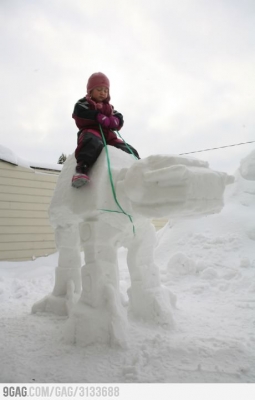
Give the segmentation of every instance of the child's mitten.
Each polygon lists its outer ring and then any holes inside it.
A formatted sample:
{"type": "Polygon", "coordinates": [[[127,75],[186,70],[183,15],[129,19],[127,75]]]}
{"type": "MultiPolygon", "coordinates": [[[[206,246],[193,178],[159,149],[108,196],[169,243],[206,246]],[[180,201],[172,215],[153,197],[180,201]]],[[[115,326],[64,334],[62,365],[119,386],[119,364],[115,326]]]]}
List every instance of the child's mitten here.
{"type": "Polygon", "coordinates": [[[96,116],[98,122],[102,127],[107,128],[110,126],[110,118],[100,113],[96,116]]]}
{"type": "Polygon", "coordinates": [[[119,128],[120,122],[118,118],[113,116],[110,116],[109,119],[110,119],[110,123],[109,127],[114,130],[120,129],[119,128]]]}

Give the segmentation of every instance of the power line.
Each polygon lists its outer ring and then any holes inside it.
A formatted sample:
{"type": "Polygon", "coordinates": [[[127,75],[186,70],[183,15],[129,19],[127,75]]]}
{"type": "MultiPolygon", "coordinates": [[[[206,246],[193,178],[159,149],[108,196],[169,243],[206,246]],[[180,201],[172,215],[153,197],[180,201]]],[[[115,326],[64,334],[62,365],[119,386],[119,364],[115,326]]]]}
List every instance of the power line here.
{"type": "Polygon", "coordinates": [[[229,145],[218,147],[212,148],[201,150],[194,151],[185,153],[181,153],[178,155],[184,155],[196,153],[201,152],[209,151],[219,149],[230,147],[242,145],[246,144],[255,143],[255,141],[250,141],[242,143],[241,143],[229,145]]]}

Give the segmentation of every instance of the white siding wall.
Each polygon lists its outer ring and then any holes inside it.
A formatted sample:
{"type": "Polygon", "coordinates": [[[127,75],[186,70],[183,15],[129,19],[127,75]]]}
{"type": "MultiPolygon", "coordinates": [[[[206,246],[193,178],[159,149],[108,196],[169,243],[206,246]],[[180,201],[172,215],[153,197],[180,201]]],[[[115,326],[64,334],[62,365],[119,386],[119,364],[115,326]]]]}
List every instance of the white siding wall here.
{"type": "Polygon", "coordinates": [[[48,212],[49,205],[56,183],[58,177],[58,173],[54,174],[40,173],[36,172],[32,169],[15,166],[0,160],[0,260],[27,260],[36,257],[50,254],[56,252],[54,232],[49,223],[48,212]]]}

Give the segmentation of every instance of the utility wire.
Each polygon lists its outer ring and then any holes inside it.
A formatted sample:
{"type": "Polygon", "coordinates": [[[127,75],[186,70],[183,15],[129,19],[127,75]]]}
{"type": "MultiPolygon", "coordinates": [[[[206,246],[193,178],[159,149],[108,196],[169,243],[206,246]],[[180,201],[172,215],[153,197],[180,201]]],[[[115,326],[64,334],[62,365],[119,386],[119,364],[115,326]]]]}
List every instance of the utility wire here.
{"type": "Polygon", "coordinates": [[[250,141],[242,143],[241,143],[229,145],[218,147],[212,148],[201,150],[194,151],[185,153],[181,153],[178,155],[184,155],[196,153],[201,152],[209,151],[219,149],[230,147],[242,145],[246,144],[255,143],[255,141],[250,141]]]}

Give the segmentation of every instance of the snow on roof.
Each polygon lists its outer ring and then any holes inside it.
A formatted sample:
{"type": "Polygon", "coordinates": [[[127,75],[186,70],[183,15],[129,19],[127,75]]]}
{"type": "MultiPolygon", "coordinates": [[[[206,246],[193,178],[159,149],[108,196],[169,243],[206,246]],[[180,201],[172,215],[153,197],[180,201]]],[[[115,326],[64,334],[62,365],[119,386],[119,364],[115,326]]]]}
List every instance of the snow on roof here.
{"type": "Polygon", "coordinates": [[[13,151],[8,148],[4,146],[0,145],[0,160],[18,166],[29,168],[48,170],[61,171],[62,169],[62,165],[60,164],[53,164],[44,162],[32,161],[25,160],[16,155],[13,151]]]}

